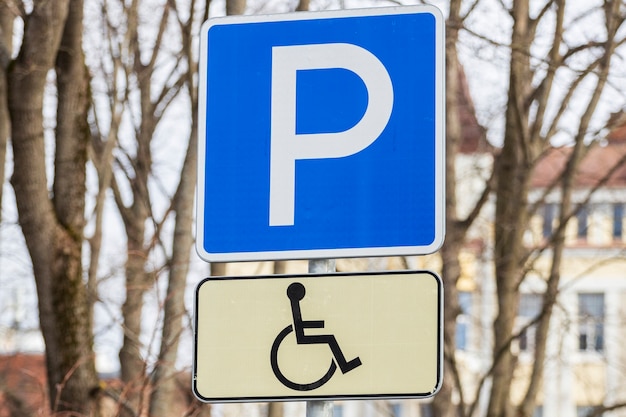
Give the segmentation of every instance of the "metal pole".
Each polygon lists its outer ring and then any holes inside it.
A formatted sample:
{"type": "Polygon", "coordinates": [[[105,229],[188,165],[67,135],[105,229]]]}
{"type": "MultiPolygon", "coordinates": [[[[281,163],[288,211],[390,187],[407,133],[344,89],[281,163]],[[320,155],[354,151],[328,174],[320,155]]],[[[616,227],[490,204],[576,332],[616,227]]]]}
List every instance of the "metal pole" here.
{"type": "MultiPolygon", "coordinates": [[[[306,406],[306,417],[333,417],[333,401],[307,401],[306,406]]],[[[336,271],[336,264],[334,259],[321,259],[317,260],[309,260],[308,269],[309,273],[313,274],[316,273],[332,273],[336,271]]]]}
{"type": "Polygon", "coordinates": [[[319,273],[331,273],[336,272],[336,264],[334,259],[319,259],[315,260],[309,260],[308,268],[308,272],[312,274],[319,273]]]}
{"type": "Polygon", "coordinates": [[[307,401],[306,408],[306,417],[333,417],[333,401],[307,401]]]}

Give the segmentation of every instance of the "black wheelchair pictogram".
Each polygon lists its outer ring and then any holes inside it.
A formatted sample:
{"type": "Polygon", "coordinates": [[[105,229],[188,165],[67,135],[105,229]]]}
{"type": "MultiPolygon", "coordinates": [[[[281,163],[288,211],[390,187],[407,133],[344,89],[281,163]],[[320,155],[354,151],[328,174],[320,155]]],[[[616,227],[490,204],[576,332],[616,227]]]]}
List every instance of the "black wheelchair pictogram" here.
{"type": "Polygon", "coordinates": [[[324,328],[324,320],[319,320],[307,321],[303,320],[300,307],[300,301],[304,298],[306,291],[304,285],[298,282],[289,285],[287,291],[287,295],[290,301],[293,319],[293,324],[287,326],[278,334],[273,343],[270,356],[271,366],[274,373],[277,378],[281,383],[289,388],[300,391],[309,391],[320,387],[330,380],[338,366],[344,374],[363,364],[359,357],[347,361],[334,335],[306,335],[303,329],[324,328]],[[329,367],[325,374],[318,380],[308,383],[300,383],[289,380],[281,371],[278,364],[278,351],[281,344],[286,337],[295,330],[296,344],[327,344],[330,348],[334,359],[331,359],[329,367]]]}

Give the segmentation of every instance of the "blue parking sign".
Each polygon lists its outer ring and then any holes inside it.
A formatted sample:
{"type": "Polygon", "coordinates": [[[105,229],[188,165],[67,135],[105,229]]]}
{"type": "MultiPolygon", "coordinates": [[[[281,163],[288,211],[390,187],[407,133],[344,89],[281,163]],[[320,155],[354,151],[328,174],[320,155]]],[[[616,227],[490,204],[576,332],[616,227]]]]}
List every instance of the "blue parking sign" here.
{"type": "Polygon", "coordinates": [[[203,26],[200,45],[197,252],[208,262],[424,254],[436,251],[444,240],[444,73],[443,17],[438,9],[430,6],[397,7],[259,16],[240,16],[211,19],[203,26]]]}

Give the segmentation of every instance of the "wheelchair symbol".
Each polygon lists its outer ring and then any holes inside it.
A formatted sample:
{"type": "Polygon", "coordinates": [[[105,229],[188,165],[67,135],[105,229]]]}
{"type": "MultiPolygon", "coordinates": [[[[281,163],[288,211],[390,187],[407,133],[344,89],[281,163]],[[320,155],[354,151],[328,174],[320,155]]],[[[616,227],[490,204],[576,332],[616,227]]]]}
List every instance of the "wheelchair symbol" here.
{"type": "Polygon", "coordinates": [[[303,321],[299,302],[304,298],[306,292],[303,284],[296,282],[289,285],[287,291],[287,295],[290,301],[293,319],[293,324],[287,326],[278,334],[273,343],[271,350],[270,360],[272,369],[276,377],[281,383],[289,388],[300,391],[309,391],[320,387],[330,380],[338,366],[344,374],[363,364],[359,357],[347,361],[334,335],[305,335],[304,329],[319,328],[324,328],[324,320],[303,321]],[[306,344],[328,344],[335,360],[331,359],[330,366],[324,375],[318,380],[308,383],[300,383],[289,380],[281,371],[278,364],[278,351],[281,344],[286,337],[293,332],[295,333],[297,345],[306,344]]]}

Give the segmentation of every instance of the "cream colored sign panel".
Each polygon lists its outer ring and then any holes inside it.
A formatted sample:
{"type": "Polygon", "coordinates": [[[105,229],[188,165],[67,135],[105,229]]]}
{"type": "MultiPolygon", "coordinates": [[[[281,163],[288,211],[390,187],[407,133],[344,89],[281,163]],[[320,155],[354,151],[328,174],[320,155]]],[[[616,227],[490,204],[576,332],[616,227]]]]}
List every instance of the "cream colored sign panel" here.
{"type": "Polygon", "coordinates": [[[442,375],[442,283],[435,274],[423,271],[402,271],[389,273],[344,274],[231,278],[213,278],[202,281],[196,291],[195,348],[193,389],[198,398],[207,402],[255,401],[344,398],[414,398],[432,396],[439,387],[442,375]]]}

